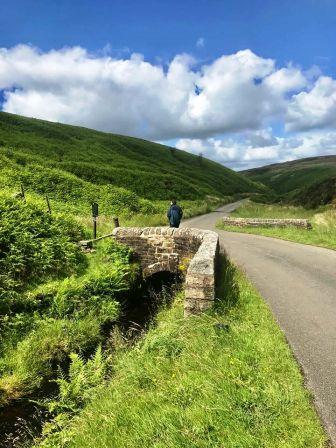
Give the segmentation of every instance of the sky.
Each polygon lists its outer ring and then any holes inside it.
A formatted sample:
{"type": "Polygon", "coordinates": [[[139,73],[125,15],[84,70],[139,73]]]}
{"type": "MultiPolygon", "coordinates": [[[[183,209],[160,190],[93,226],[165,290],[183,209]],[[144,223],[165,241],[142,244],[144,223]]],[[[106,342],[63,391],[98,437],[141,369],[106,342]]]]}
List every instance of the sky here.
{"type": "Polygon", "coordinates": [[[238,170],[310,156],[336,154],[336,0],[172,0],[168,1],[92,0],[53,1],[47,0],[0,0],[0,107],[2,111],[149,139],[210,158],[234,169],[238,170]]]}

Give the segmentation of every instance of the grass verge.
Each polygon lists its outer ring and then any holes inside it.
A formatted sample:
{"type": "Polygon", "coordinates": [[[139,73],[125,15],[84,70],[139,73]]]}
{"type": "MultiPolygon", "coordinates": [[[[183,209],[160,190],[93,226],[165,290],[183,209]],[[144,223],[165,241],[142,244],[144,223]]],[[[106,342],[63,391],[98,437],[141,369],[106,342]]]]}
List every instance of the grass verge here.
{"type": "Polygon", "coordinates": [[[47,448],[73,447],[80,448],[92,447],[99,448],[107,447],[130,448],[140,446],[158,448],[210,447],[241,448],[321,448],[326,446],[326,437],[311,402],[310,394],[304,389],[302,376],[282,333],[275,322],[267,306],[243,275],[225,260],[221,275],[222,282],[218,291],[219,298],[216,309],[206,314],[183,319],[183,294],[178,295],[172,308],[160,312],[155,327],[130,350],[121,349],[116,352],[112,379],[96,393],[81,413],[70,422],[66,419],[58,419],[64,423],[58,425],[57,420],[47,438],[36,446],[47,448]]]}
{"type": "Polygon", "coordinates": [[[237,227],[224,224],[220,222],[217,225],[218,228],[228,231],[254,234],[283,239],[300,243],[314,245],[336,250],[336,210],[324,206],[314,210],[308,210],[301,207],[276,205],[256,204],[252,202],[247,202],[232,213],[232,216],[247,218],[308,218],[314,227],[310,230],[301,229],[293,227],[282,228],[260,227],[237,227]]]}

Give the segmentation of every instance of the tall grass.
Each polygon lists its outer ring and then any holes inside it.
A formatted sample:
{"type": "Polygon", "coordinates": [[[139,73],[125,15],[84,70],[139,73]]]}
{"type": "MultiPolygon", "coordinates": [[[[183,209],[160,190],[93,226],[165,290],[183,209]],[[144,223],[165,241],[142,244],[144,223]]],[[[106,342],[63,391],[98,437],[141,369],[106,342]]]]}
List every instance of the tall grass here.
{"type": "MultiPolygon", "coordinates": [[[[26,201],[12,196],[14,192],[7,188],[0,196],[0,207],[2,215],[0,234],[2,248],[0,289],[0,406],[14,399],[35,393],[47,380],[53,377],[58,363],[67,362],[70,351],[91,350],[102,340],[102,329],[106,323],[119,317],[119,307],[116,301],[123,294],[127,294],[133,283],[135,268],[130,265],[128,255],[110,242],[101,242],[94,254],[84,255],[75,242],[90,235],[92,220],[89,214],[64,212],[66,203],[52,203],[53,211],[51,215],[46,212],[45,199],[33,192],[26,193],[26,201]],[[104,245],[111,246],[111,250],[105,250],[104,245]]],[[[163,225],[167,224],[166,211],[168,205],[166,201],[156,201],[151,204],[152,208],[148,214],[135,212],[139,199],[136,195],[121,191],[121,195],[114,199],[115,203],[128,199],[126,210],[120,216],[120,224],[130,226],[144,226],[163,225]]],[[[218,198],[181,202],[186,217],[208,211],[218,204],[218,198]]],[[[110,233],[114,227],[112,216],[100,215],[97,229],[100,235],[110,233]]]]}
{"type": "Polygon", "coordinates": [[[25,290],[20,291],[20,295],[12,300],[11,307],[0,313],[0,408],[15,399],[32,396],[55,376],[58,365],[67,364],[71,353],[91,354],[106,337],[106,326],[120,317],[120,303],[132,288],[137,277],[137,266],[129,263],[130,250],[111,241],[103,241],[97,248],[96,252],[86,256],[87,262],[86,269],[70,277],[61,278],[33,287],[28,284],[25,290]]]}
{"type": "Polygon", "coordinates": [[[309,218],[313,217],[316,211],[302,207],[297,206],[287,205],[267,204],[255,203],[251,201],[247,201],[241,206],[237,209],[232,212],[231,215],[234,216],[246,218],[309,218]]]}
{"type": "Polygon", "coordinates": [[[216,310],[202,315],[183,319],[183,294],[178,295],[171,309],[161,310],[156,325],[132,350],[119,350],[114,361],[114,373],[109,383],[97,391],[92,400],[72,422],[55,423],[54,432],[35,446],[46,448],[77,448],[102,447],[134,448],[140,446],[158,448],[168,447],[173,448],[209,447],[216,448],[320,448],[325,447],[326,437],[312,405],[310,396],[303,386],[302,376],[282,333],[275,322],[267,306],[241,273],[227,263],[221,278],[225,280],[218,292],[219,297],[216,310]]]}

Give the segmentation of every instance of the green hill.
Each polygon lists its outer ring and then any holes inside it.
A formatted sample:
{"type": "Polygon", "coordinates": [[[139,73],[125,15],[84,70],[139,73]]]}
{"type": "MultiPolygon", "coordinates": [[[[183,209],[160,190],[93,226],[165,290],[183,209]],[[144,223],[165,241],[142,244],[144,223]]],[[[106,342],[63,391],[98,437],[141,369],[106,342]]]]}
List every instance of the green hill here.
{"type": "Polygon", "coordinates": [[[277,196],[285,200],[288,200],[305,206],[314,207],[321,204],[329,203],[336,195],[335,189],[336,167],[336,155],[300,159],[283,163],[275,164],[253,169],[247,170],[240,172],[252,180],[262,183],[274,191],[277,196]]]}
{"type": "Polygon", "coordinates": [[[240,172],[252,180],[260,182],[273,189],[276,193],[281,194],[288,193],[297,189],[308,186],[331,177],[336,176],[336,155],[324,156],[301,159],[287,162],[269,165],[258,168],[247,170],[240,172]]]}
{"type": "Polygon", "coordinates": [[[297,204],[302,205],[309,208],[315,208],[321,205],[325,205],[327,204],[334,203],[336,198],[336,177],[331,177],[317,182],[299,190],[294,191],[291,195],[291,199],[293,203],[297,204]]]}
{"type": "MultiPolygon", "coordinates": [[[[34,185],[27,185],[35,190],[38,186],[39,193],[47,192],[52,193],[46,184],[54,183],[52,190],[60,184],[60,177],[65,176],[66,182],[75,183],[75,178],[68,175],[72,174],[77,178],[95,185],[111,185],[128,189],[140,197],[153,200],[160,199],[168,199],[174,195],[181,199],[201,199],[208,195],[219,197],[240,193],[257,191],[261,188],[250,180],[219,164],[174,148],[135,138],[100,132],[88,129],[22,117],[16,115],[0,112],[0,154],[7,159],[1,159],[12,166],[16,165],[33,172],[34,185]],[[38,173],[42,174],[41,179],[37,179],[38,173]],[[57,173],[51,169],[58,169],[57,173]],[[55,176],[57,180],[49,178],[55,176]]],[[[23,180],[29,184],[28,174],[23,180]]]]}

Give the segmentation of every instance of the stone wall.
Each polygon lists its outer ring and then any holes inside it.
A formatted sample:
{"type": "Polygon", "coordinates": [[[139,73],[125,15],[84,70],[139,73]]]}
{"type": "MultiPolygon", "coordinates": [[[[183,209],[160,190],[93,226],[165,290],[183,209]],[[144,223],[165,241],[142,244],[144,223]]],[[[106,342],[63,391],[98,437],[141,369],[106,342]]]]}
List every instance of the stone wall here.
{"type": "Polygon", "coordinates": [[[228,217],[224,217],[222,221],[224,225],[228,225],[240,227],[288,227],[293,226],[299,228],[307,229],[311,229],[312,227],[311,223],[305,219],[275,219],[253,218],[244,218],[228,217]]]}
{"type": "Polygon", "coordinates": [[[186,228],[176,229],[164,227],[150,227],[146,228],[116,228],[110,236],[132,248],[135,256],[140,263],[145,277],[161,271],[167,271],[177,273],[181,271],[181,267],[187,267],[185,277],[185,315],[198,314],[212,307],[215,299],[215,278],[216,264],[219,246],[217,233],[213,232],[186,228]]]}

